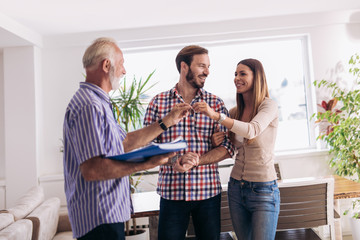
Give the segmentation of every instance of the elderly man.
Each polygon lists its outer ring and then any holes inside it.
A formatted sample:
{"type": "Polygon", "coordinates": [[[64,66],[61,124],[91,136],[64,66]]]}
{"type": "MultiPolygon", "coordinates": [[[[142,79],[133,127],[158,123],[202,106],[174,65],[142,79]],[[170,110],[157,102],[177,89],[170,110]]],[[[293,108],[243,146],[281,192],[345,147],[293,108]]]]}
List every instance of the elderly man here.
{"type": "MultiPolygon", "coordinates": [[[[86,81],[80,83],[80,87],[71,100],[66,110],[63,133],[64,137],[64,169],[65,189],[70,220],[74,238],[83,239],[124,239],[124,222],[130,218],[131,208],[130,189],[128,175],[135,172],[152,168],[159,165],[168,163],[169,157],[175,154],[169,154],[152,157],[142,163],[133,163],[111,160],[105,157],[124,153],[147,144],[164,131],[158,122],[134,132],[127,133],[117,124],[112,112],[112,107],[108,93],[119,87],[119,81],[125,73],[123,54],[114,40],[107,38],[98,38],[86,50],[83,57],[83,65],[86,71],[86,81]]],[[[178,104],[167,115],[163,117],[161,123],[170,126],[177,124],[182,118],[186,117],[190,108],[189,104],[178,104]]]]}

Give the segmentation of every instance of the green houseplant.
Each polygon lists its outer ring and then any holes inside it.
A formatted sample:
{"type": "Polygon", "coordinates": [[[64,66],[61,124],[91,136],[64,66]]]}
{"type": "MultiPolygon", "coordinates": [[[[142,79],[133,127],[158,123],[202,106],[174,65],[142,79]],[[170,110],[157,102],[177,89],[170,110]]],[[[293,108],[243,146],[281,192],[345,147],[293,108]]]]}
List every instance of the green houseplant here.
{"type": "MultiPolygon", "coordinates": [[[[149,86],[149,80],[153,75],[155,71],[151,72],[145,80],[141,78],[138,81],[134,75],[133,79],[129,85],[125,76],[119,88],[111,93],[110,97],[113,108],[113,112],[115,117],[117,121],[125,130],[127,132],[134,130],[142,126],[142,118],[144,110],[145,101],[147,98],[145,94],[148,90],[152,88],[156,83],[149,86]]],[[[131,192],[134,193],[137,189],[137,187],[141,180],[142,175],[137,177],[133,173],[129,178],[131,188],[131,192]]],[[[136,225],[136,219],[132,218],[133,231],[130,231],[130,226],[129,222],[126,222],[125,227],[126,227],[125,232],[126,236],[134,235],[137,234],[136,225]]]]}
{"type": "Polygon", "coordinates": [[[134,130],[142,126],[142,114],[144,110],[143,106],[146,104],[145,99],[147,98],[145,94],[148,90],[152,88],[156,83],[152,85],[148,86],[150,78],[152,77],[155,71],[155,70],[149,74],[145,81],[141,77],[138,81],[134,75],[133,80],[128,86],[126,77],[125,76],[118,90],[113,91],[110,97],[112,102],[114,115],[119,124],[128,132],[131,130],[134,130]]]}
{"type": "MultiPolygon", "coordinates": [[[[324,87],[331,91],[331,95],[332,99],[327,102],[323,100],[320,106],[325,110],[317,113],[311,117],[316,117],[318,123],[326,125],[320,133],[318,138],[326,142],[330,148],[329,154],[331,154],[330,163],[330,167],[334,168],[336,173],[341,176],[347,176],[357,181],[360,181],[360,59],[359,54],[354,54],[349,61],[349,72],[354,78],[354,85],[351,90],[343,89],[336,83],[324,80],[314,82],[314,85],[319,88],[324,87]]],[[[351,212],[351,226],[354,239],[360,239],[360,199],[352,201],[352,206],[343,213],[345,215],[351,212]]]]}
{"type": "Polygon", "coordinates": [[[355,77],[354,86],[351,90],[342,89],[337,83],[326,81],[328,80],[315,81],[314,85],[319,88],[324,87],[331,90],[332,99],[328,102],[323,101],[321,105],[325,111],[316,113],[312,116],[316,118],[318,122],[328,124],[324,131],[319,134],[318,138],[326,142],[330,148],[329,153],[331,154],[330,167],[334,168],[337,174],[341,176],[347,176],[354,177],[359,181],[360,171],[360,58],[358,54],[354,54],[349,61],[350,68],[349,69],[350,74],[355,77]],[[337,104],[340,105],[338,109],[335,108],[337,104]]]}

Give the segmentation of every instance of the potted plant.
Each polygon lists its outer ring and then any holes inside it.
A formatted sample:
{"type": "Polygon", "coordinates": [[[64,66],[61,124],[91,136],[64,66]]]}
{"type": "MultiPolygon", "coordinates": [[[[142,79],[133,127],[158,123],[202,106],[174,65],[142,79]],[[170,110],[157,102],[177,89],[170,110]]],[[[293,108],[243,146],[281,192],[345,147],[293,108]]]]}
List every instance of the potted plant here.
{"type": "MultiPolygon", "coordinates": [[[[150,78],[152,77],[155,71],[155,70],[149,74],[144,82],[141,77],[139,81],[134,76],[133,80],[128,86],[127,83],[126,76],[123,80],[120,87],[116,90],[111,93],[110,97],[113,108],[114,115],[119,124],[128,132],[131,130],[134,130],[142,126],[142,118],[144,110],[145,110],[143,106],[146,104],[145,100],[147,99],[146,92],[156,84],[148,86],[150,78]]],[[[128,236],[139,234],[140,232],[144,233],[145,231],[136,229],[136,218],[132,218],[132,222],[133,230],[130,230],[130,226],[129,221],[125,223],[125,235],[128,236]]],[[[141,180],[142,174],[136,177],[133,173],[129,178],[131,189],[132,194],[137,191],[137,187],[141,180]]],[[[127,237],[128,240],[132,238],[127,237]]]]}
{"type": "Polygon", "coordinates": [[[327,127],[320,132],[318,138],[326,142],[330,148],[329,153],[331,154],[330,167],[335,168],[336,173],[341,176],[348,176],[359,180],[360,172],[360,68],[360,58],[358,54],[354,54],[351,58],[349,62],[350,67],[349,71],[355,78],[353,88],[350,90],[342,89],[337,83],[324,80],[314,82],[314,85],[319,88],[327,88],[331,91],[332,99],[328,102],[323,101],[321,104],[325,111],[315,113],[312,117],[316,118],[317,122],[326,123],[327,127]],[[337,104],[339,104],[339,109],[335,108],[337,104]]]}
{"type": "MultiPolygon", "coordinates": [[[[359,54],[354,54],[349,61],[349,73],[355,78],[351,90],[340,87],[338,83],[325,80],[315,81],[314,85],[319,88],[324,88],[330,90],[331,94],[331,98],[328,102],[322,101],[320,105],[324,110],[314,114],[311,118],[315,117],[322,127],[318,138],[324,141],[329,147],[329,154],[331,154],[330,162],[330,167],[335,169],[336,174],[348,177],[355,181],[359,181],[360,175],[360,59],[359,54]]],[[[360,209],[360,200],[354,200],[352,203],[352,215],[351,219],[352,225],[352,230],[354,239],[360,239],[360,221],[359,217],[360,209]]],[[[348,209],[344,214],[346,215],[349,211],[348,209]]]]}
{"type": "Polygon", "coordinates": [[[360,199],[359,199],[352,201],[352,207],[344,212],[344,215],[347,215],[349,212],[351,215],[350,222],[352,231],[352,235],[353,239],[360,239],[360,199]]]}

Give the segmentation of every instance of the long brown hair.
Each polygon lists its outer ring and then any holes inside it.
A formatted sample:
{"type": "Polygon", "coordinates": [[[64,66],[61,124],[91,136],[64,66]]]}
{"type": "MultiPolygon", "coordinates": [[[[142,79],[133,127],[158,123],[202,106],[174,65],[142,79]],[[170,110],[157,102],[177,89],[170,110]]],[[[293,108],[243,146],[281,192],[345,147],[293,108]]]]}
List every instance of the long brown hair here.
{"type": "MultiPolygon", "coordinates": [[[[245,59],[240,61],[237,65],[242,64],[248,66],[251,70],[253,74],[253,97],[252,101],[254,107],[250,115],[250,119],[253,119],[257,113],[260,105],[266,97],[269,97],[269,93],[267,84],[266,77],[262,63],[256,59],[245,59]]],[[[240,93],[236,93],[236,100],[237,104],[236,108],[231,109],[230,114],[231,112],[232,117],[237,120],[241,120],[245,106],[244,100],[243,99],[243,95],[240,93]]],[[[231,138],[234,139],[234,135],[231,131],[231,138]]]]}

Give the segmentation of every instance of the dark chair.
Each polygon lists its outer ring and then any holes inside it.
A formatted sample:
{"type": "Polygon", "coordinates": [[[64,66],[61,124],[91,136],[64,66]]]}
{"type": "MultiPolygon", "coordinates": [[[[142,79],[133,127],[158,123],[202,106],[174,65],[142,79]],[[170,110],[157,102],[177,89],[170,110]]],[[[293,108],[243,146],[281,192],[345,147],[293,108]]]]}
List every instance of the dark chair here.
{"type": "Polygon", "coordinates": [[[277,180],[281,180],[282,178],[280,167],[280,164],[279,163],[275,163],[274,165],[277,176],[277,180]]]}
{"type": "Polygon", "coordinates": [[[220,239],[223,240],[233,239],[233,231],[234,231],[231,219],[229,206],[228,202],[227,191],[222,191],[221,196],[221,211],[220,216],[221,232],[220,239]]]}

